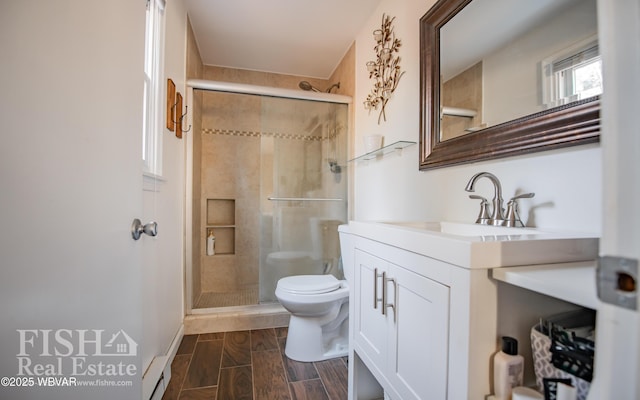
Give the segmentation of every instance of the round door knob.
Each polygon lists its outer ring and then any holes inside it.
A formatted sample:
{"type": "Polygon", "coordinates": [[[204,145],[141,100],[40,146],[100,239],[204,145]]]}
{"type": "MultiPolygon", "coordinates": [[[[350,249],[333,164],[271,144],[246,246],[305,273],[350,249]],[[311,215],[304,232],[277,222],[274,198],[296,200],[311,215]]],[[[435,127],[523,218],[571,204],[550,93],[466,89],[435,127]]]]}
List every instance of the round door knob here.
{"type": "Polygon", "coordinates": [[[157,236],[157,223],[153,221],[148,223],[144,225],[142,224],[141,219],[134,219],[132,224],[131,229],[132,236],[134,240],[138,240],[143,233],[152,236],[157,236]]]}

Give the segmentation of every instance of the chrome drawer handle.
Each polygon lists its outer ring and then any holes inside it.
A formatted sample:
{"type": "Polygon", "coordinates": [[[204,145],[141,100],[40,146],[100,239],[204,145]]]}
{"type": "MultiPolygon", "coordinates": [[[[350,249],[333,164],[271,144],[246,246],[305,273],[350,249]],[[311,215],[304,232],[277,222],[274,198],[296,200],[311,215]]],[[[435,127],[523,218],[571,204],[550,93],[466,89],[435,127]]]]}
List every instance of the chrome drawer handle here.
{"type": "MultiPolygon", "coordinates": [[[[378,298],[378,285],[377,287],[378,278],[382,277],[384,283],[385,272],[381,273],[383,274],[378,274],[378,269],[374,268],[374,281],[373,302],[373,308],[377,310],[377,306],[378,302],[382,302],[383,305],[384,303],[384,287],[383,290],[383,296],[382,298],[378,298]]],[[[383,308],[383,315],[384,313],[384,306],[383,308]]]]}
{"type": "Polygon", "coordinates": [[[393,311],[393,318],[395,324],[396,318],[397,310],[396,306],[397,302],[397,283],[395,278],[389,278],[383,277],[384,284],[383,293],[383,299],[384,297],[383,306],[383,310],[390,307],[393,311]],[[393,304],[387,302],[388,297],[387,292],[387,286],[388,282],[392,282],[393,284],[394,295],[393,296],[393,304]]]}

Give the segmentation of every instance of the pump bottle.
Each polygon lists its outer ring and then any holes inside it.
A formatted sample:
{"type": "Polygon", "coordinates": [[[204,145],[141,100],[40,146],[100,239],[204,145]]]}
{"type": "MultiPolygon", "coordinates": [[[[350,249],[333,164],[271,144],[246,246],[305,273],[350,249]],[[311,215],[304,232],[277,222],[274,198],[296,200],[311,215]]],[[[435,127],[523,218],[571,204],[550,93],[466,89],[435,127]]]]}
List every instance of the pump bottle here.
{"type": "Polygon", "coordinates": [[[215,238],[211,229],[208,234],[207,241],[207,255],[210,256],[215,255],[215,248],[214,246],[215,242],[215,238]]]}

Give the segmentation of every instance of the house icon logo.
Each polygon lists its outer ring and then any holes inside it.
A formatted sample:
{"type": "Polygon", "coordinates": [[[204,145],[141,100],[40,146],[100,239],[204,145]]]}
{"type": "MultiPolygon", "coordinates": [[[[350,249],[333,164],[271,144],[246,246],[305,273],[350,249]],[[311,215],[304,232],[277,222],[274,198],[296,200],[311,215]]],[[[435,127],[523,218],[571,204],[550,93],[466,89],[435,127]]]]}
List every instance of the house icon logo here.
{"type": "Polygon", "coordinates": [[[109,356],[137,356],[137,349],[138,345],[125,331],[121,329],[117,333],[113,334],[111,338],[104,346],[104,352],[100,355],[109,356]]]}

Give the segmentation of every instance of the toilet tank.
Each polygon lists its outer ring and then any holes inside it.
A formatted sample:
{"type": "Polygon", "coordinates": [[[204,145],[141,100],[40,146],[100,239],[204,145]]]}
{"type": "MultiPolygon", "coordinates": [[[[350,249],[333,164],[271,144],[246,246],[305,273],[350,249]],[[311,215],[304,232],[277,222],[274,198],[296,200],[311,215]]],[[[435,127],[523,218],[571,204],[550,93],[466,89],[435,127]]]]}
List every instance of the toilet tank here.
{"type": "Polygon", "coordinates": [[[340,255],[340,249],[338,231],[338,226],[344,222],[334,219],[312,218],[310,220],[311,236],[314,258],[322,260],[330,260],[337,259],[340,255]]]}
{"type": "Polygon", "coordinates": [[[343,274],[340,265],[340,244],[338,232],[338,228],[343,222],[339,220],[322,218],[311,218],[310,221],[312,248],[312,257],[324,264],[323,273],[332,275],[339,279],[343,279],[343,274]]]}
{"type": "Polygon", "coordinates": [[[344,274],[345,278],[349,283],[353,283],[353,267],[355,262],[354,257],[353,237],[350,233],[349,225],[343,224],[338,227],[340,245],[343,269],[344,274]]]}

